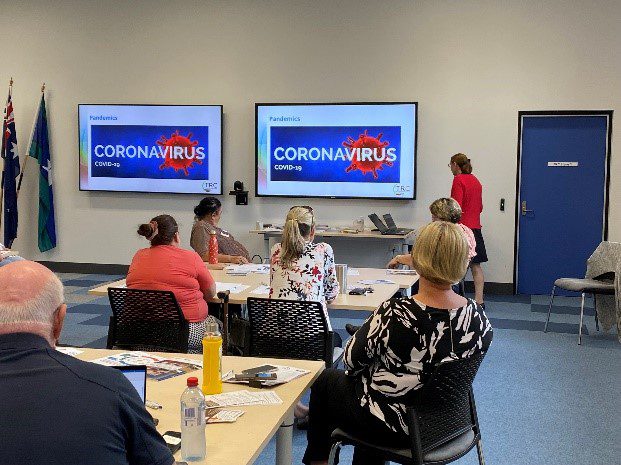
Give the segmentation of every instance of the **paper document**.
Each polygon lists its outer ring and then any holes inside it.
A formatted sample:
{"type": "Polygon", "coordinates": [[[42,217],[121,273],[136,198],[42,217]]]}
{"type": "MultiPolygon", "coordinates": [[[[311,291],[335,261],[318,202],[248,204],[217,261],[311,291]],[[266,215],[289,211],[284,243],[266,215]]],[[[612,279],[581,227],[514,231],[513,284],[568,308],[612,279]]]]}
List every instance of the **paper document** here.
{"type": "MultiPolygon", "coordinates": [[[[274,386],[286,383],[310,373],[310,371],[294,367],[277,365],[271,365],[276,368],[268,373],[276,373],[277,378],[273,380],[263,380],[262,382],[263,386],[274,386]]],[[[234,372],[222,378],[223,381],[229,383],[244,384],[248,384],[248,380],[236,380],[234,372]]]]}
{"type": "Polygon", "coordinates": [[[234,294],[242,292],[250,286],[237,283],[232,283],[216,282],[216,292],[219,292],[228,290],[232,294],[234,294]]]}
{"type": "Polygon", "coordinates": [[[208,408],[206,411],[206,424],[219,423],[226,423],[235,422],[238,418],[244,414],[244,411],[238,410],[226,410],[218,408],[208,408]]]}
{"type": "Polygon", "coordinates": [[[246,274],[250,273],[263,274],[269,274],[270,270],[270,264],[258,264],[248,263],[250,264],[236,265],[230,265],[225,268],[226,274],[246,274]]]}
{"type": "Polygon", "coordinates": [[[112,355],[91,361],[93,363],[108,366],[143,365],[147,365],[147,377],[154,380],[159,381],[186,374],[202,368],[202,362],[198,360],[182,358],[167,358],[161,357],[145,352],[136,351],[112,355]]]}
{"type": "Polygon", "coordinates": [[[358,276],[360,275],[360,271],[357,269],[353,268],[349,268],[347,272],[347,275],[350,276],[358,276]]]}
{"type": "Polygon", "coordinates": [[[56,347],[56,350],[64,354],[72,356],[78,355],[84,352],[85,351],[72,347],[56,347]]]}
{"type": "Polygon", "coordinates": [[[255,405],[260,405],[281,404],[283,401],[277,394],[272,391],[253,391],[242,390],[205,396],[207,409],[214,408],[232,406],[255,405]]]}
{"type": "Polygon", "coordinates": [[[362,280],[358,281],[358,283],[364,285],[385,284],[397,284],[393,281],[388,279],[371,279],[369,280],[362,280]]]}
{"type": "Polygon", "coordinates": [[[417,275],[416,271],[412,269],[387,269],[387,274],[400,275],[417,275]]]}
{"type": "Polygon", "coordinates": [[[261,285],[251,291],[251,294],[262,295],[269,295],[270,290],[270,286],[265,285],[261,285]]]}

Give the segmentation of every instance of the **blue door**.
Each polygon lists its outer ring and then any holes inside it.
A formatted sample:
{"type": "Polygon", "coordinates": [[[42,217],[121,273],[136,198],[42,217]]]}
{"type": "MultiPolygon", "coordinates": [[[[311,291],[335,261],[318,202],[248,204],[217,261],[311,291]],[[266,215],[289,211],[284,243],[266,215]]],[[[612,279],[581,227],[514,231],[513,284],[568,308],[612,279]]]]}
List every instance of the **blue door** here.
{"type": "Polygon", "coordinates": [[[588,257],[604,238],[606,223],[607,188],[609,141],[609,129],[613,112],[600,112],[573,114],[548,114],[520,112],[519,175],[516,276],[518,294],[549,294],[555,280],[561,277],[584,277],[588,257]]]}

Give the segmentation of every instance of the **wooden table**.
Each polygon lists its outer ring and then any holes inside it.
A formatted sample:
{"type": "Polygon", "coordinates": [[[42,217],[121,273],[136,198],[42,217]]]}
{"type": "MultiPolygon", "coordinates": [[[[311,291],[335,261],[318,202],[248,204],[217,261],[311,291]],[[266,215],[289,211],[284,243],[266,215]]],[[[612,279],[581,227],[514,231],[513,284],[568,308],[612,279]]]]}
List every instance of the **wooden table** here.
{"type": "MultiPolygon", "coordinates": [[[[406,235],[383,235],[377,230],[373,231],[369,229],[366,229],[357,233],[352,233],[344,232],[339,229],[330,229],[326,230],[315,230],[315,237],[330,238],[361,239],[389,240],[401,242],[403,253],[408,253],[406,241],[406,235]]],[[[255,229],[248,232],[252,234],[258,234],[263,236],[265,248],[264,253],[264,258],[269,258],[271,250],[270,247],[270,238],[280,238],[282,235],[282,230],[278,229],[263,229],[259,230],[255,229]]]]}
{"type": "MultiPolygon", "coordinates": [[[[276,458],[276,465],[291,465],[292,432],[293,426],[293,408],[304,393],[324,369],[324,361],[312,361],[224,356],[222,365],[223,373],[233,369],[238,373],[245,369],[267,364],[277,364],[291,366],[309,370],[309,374],[282,385],[272,388],[284,402],[276,405],[229,407],[246,412],[235,423],[209,424],[206,428],[207,456],[204,461],[192,463],[219,465],[249,465],[254,462],[274,434],[277,433],[276,458]]],[[[199,371],[161,381],[147,380],[147,399],[157,402],[163,406],[162,410],[150,410],[151,414],[159,420],[157,428],[160,433],[180,430],[180,397],[186,385],[187,376],[197,376],[201,381],[203,372],[199,371]]],[[[97,349],[85,349],[77,358],[84,360],[91,360],[124,351],[97,349]]],[[[223,383],[223,392],[239,390],[254,390],[246,386],[223,383]]],[[[181,354],[156,354],[172,358],[179,357],[201,359],[201,355],[181,354]]],[[[176,460],[181,460],[180,452],[174,455],[176,460]]]]}
{"type": "MultiPolygon", "coordinates": [[[[354,310],[373,311],[400,290],[408,291],[411,286],[418,280],[418,275],[398,275],[388,274],[386,269],[358,268],[359,276],[348,276],[348,285],[366,287],[356,283],[361,280],[382,279],[392,280],[396,284],[377,284],[369,286],[373,288],[375,292],[362,296],[341,294],[332,302],[328,304],[328,309],[339,310],[354,310]]],[[[228,275],[225,270],[209,270],[216,282],[244,284],[250,287],[238,293],[231,293],[229,302],[233,304],[245,304],[249,297],[267,297],[267,294],[252,294],[253,290],[262,285],[269,285],[269,275],[253,273],[243,276],[228,275]]],[[[106,296],[108,287],[126,287],[125,279],[105,284],[88,291],[90,295],[106,296]]]]}

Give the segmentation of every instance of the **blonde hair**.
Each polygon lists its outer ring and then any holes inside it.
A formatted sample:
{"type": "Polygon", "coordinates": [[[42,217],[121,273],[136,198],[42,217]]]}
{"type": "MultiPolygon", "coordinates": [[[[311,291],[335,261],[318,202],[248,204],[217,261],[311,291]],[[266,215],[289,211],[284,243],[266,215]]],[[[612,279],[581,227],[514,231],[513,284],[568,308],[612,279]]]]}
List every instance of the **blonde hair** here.
{"type": "Polygon", "coordinates": [[[306,242],[305,238],[309,237],[311,230],[315,223],[314,216],[312,210],[307,207],[292,207],[287,215],[284,227],[281,245],[282,249],[281,254],[281,263],[284,268],[289,267],[293,261],[297,260],[303,253],[306,242]]]}
{"type": "Polygon", "coordinates": [[[435,221],[423,227],[419,230],[417,239],[412,250],[412,257],[414,269],[423,277],[436,284],[453,284],[460,281],[466,273],[468,262],[468,244],[465,236],[459,226],[445,221],[435,221]]]}
{"type": "Polygon", "coordinates": [[[434,201],[429,207],[430,213],[439,220],[454,223],[458,223],[462,215],[462,210],[458,202],[451,198],[441,198],[434,201]]]}

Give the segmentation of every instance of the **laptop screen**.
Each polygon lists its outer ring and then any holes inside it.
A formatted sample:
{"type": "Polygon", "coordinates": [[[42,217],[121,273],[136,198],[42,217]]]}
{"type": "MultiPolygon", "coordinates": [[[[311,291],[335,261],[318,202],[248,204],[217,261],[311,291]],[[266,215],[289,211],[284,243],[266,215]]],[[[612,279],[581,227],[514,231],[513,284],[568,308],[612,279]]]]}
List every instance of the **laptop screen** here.
{"type": "Polygon", "coordinates": [[[138,393],[142,401],[145,402],[146,394],[146,366],[142,365],[129,365],[127,366],[118,366],[112,367],[121,371],[134,387],[138,393]]]}
{"type": "Polygon", "coordinates": [[[388,229],[384,223],[382,221],[377,215],[377,214],[374,213],[369,215],[368,216],[380,232],[386,231],[388,229]]]}

